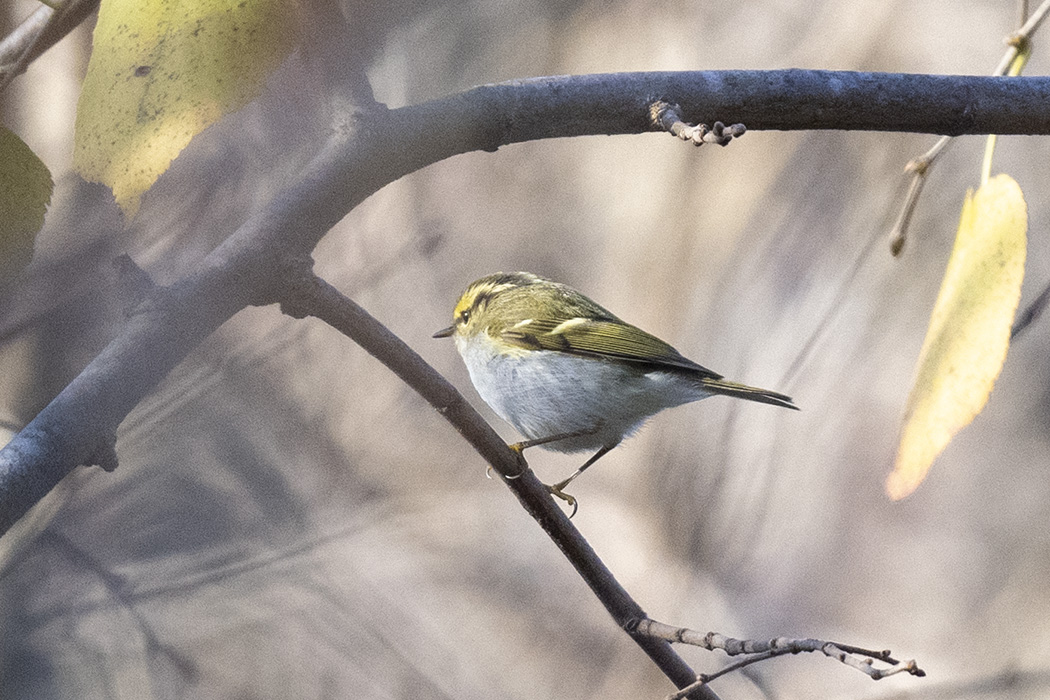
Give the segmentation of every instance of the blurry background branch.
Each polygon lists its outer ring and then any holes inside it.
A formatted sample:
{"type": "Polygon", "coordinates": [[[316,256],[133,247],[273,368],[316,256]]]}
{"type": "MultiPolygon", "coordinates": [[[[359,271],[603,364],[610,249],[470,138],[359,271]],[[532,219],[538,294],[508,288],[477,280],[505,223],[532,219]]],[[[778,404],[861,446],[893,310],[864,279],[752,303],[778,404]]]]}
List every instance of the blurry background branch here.
{"type": "Polygon", "coordinates": [[[99,0],[68,0],[57,9],[42,5],[0,42],[0,90],[7,86],[11,81],[25,70],[26,66],[69,33],[87,17],[98,8],[99,0]]]}

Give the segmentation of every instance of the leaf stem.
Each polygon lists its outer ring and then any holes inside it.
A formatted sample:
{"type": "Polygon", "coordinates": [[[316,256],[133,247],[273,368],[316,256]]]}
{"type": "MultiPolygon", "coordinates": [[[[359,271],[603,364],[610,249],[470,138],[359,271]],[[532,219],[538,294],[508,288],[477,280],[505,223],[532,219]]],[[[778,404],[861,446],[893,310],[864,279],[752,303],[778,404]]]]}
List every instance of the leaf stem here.
{"type": "MultiPolygon", "coordinates": [[[[1032,42],[1027,38],[1019,39],[1020,48],[1011,61],[1007,72],[1007,76],[1016,77],[1021,73],[1031,54],[1032,42]]],[[[992,162],[997,141],[997,136],[991,133],[987,138],[981,172],[981,184],[985,185],[991,176],[992,162]]],[[[1044,3],[1044,6],[1050,7],[1050,3],[1044,3]]]]}

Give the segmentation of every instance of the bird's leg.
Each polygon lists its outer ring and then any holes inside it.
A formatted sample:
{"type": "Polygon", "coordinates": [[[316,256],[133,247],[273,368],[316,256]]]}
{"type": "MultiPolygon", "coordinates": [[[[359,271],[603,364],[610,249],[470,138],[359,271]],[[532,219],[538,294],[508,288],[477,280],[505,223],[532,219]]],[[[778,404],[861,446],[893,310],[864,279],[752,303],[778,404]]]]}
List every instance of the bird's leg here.
{"type": "Polygon", "coordinates": [[[615,447],[615,444],[603,447],[572,474],[567,478],[556,484],[547,486],[548,491],[554,496],[566,501],[572,508],[570,519],[574,516],[578,508],[578,503],[574,496],[564,493],[564,490],[573,480],[579,476],[589,467],[615,447]]]}
{"type": "Polygon", "coordinates": [[[510,449],[520,453],[524,450],[531,447],[538,446],[567,439],[584,436],[596,432],[596,430],[583,430],[581,431],[567,432],[541,438],[532,439],[518,442],[507,445],[510,449]]]}
{"type": "MultiPolygon", "coordinates": [[[[587,435],[597,431],[594,430],[586,430],[558,434],[541,438],[532,439],[509,444],[507,447],[521,455],[525,449],[558,441],[587,435]]],[[[493,468],[489,466],[486,471],[487,476],[491,478],[493,468]]],[[[517,479],[520,474],[512,477],[505,477],[510,480],[517,479]]]]}

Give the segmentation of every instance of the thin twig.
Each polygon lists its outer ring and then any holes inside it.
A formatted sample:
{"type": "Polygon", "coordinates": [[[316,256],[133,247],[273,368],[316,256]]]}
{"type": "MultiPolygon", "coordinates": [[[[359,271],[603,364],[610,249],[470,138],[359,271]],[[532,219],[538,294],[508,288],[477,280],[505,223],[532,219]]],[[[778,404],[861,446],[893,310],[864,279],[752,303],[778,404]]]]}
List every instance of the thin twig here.
{"type": "MultiPolygon", "coordinates": [[[[904,248],[911,220],[923,187],[931,169],[938,158],[954,139],[950,136],[944,136],[937,141],[930,150],[918,158],[908,161],[904,171],[912,173],[912,179],[900,213],[890,233],[890,249],[893,256],[899,256],[904,248]]],[[[1050,12],[1050,0],[1045,0],[1034,13],[1024,21],[1027,14],[1027,4],[1021,6],[1022,25],[1019,30],[1007,39],[1008,48],[991,76],[1003,76],[1007,74],[1020,54],[1030,52],[1032,37],[1050,12]]]]}
{"type": "Polygon", "coordinates": [[[790,654],[819,652],[867,675],[875,681],[901,672],[922,678],[926,674],[913,660],[901,661],[894,658],[889,650],[872,650],[852,645],[810,638],[796,639],[781,637],[765,640],[740,640],[714,632],[702,633],[686,628],[673,626],[646,618],[636,621],[632,628],[633,634],[658,638],[673,643],[687,644],[709,650],[721,650],[730,656],[747,656],[713,674],[700,674],[692,685],[680,689],[678,693],[669,696],[669,700],[677,700],[692,688],[704,686],[717,678],[755,663],[779,656],[790,654]],[[876,661],[887,664],[888,668],[878,668],[874,665],[876,661]]]}
{"type": "MultiPolygon", "coordinates": [[[[1032,45],[1030,41],[1025,40],[1020,44],[1018,51],[1010,63],[1006,74],[1010,76],[1018,76],[1023,70],[1031,54],[1032,45]]],[[[982,186],[986,184],[991,177],[992,166],[997,140],[995,133],[986,137],[986,146],[982,164],[980,181],[982,186]]]]}
{"type": "Polygon", "coordinates": [[[891,254],[895,257],[901,254],[905,245],[908,231],[922,191],[927,180],[928,171],[939,154],[953,142],[952,137],[945,136],[940,138],[928,152],[917,159],[913,159],[906,164],[905,171],[913,174],[904,203],[890,234],[890,246],[891,254]]]}
{"type": "Polygon", "coordinates": [[[1005,75],[1016,57],[1024,50],[1040,27],[1050,14],[1050,1],[1045,0],[1024,23],[1021,28],[1007,39],[1008,48],[992,76],[1005,75]]]}

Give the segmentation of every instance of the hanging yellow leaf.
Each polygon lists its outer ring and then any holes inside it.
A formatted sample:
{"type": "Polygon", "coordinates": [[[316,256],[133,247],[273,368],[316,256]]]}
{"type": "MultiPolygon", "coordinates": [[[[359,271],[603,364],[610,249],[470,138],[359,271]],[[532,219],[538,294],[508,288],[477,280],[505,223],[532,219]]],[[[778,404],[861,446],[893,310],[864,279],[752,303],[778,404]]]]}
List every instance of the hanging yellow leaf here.
{"type": "Polygon", "coordinates": [[[975,193],[967,193],[957,235],[919,359],[916,380],[909,397],[895,467],[886,482],[886,493],[894,500],[906,497],[918,487],[935,459],[959,430],[968,425],[984,406],[1007,355],[1012,321],[1019,301],[1024,269],[1027,221],[1026,205],[1019,185],[1006,174],[988,179],[975,193]]]}
{"type": "Polygon", "coordinates": [[[129,220],[137,211],[140,197],[167,168],[192,137],[223,116],[244,106],[261,92],[267,76],[299,41],[300,27],[296,0],[102,0],[93,39],[94,45],[77,112],[73,167],[86,179],[108,185],[129,220]]]}
{"type": "Polygon", "coordinates": [[[43,225],[47,206],[52,193],[53,183],[49,170],[30,148],[15,134],[4,127],[0,127],[0,277],[6,279],[17,273],[29,263],[32,255],[34,237],[43,225]]]}

